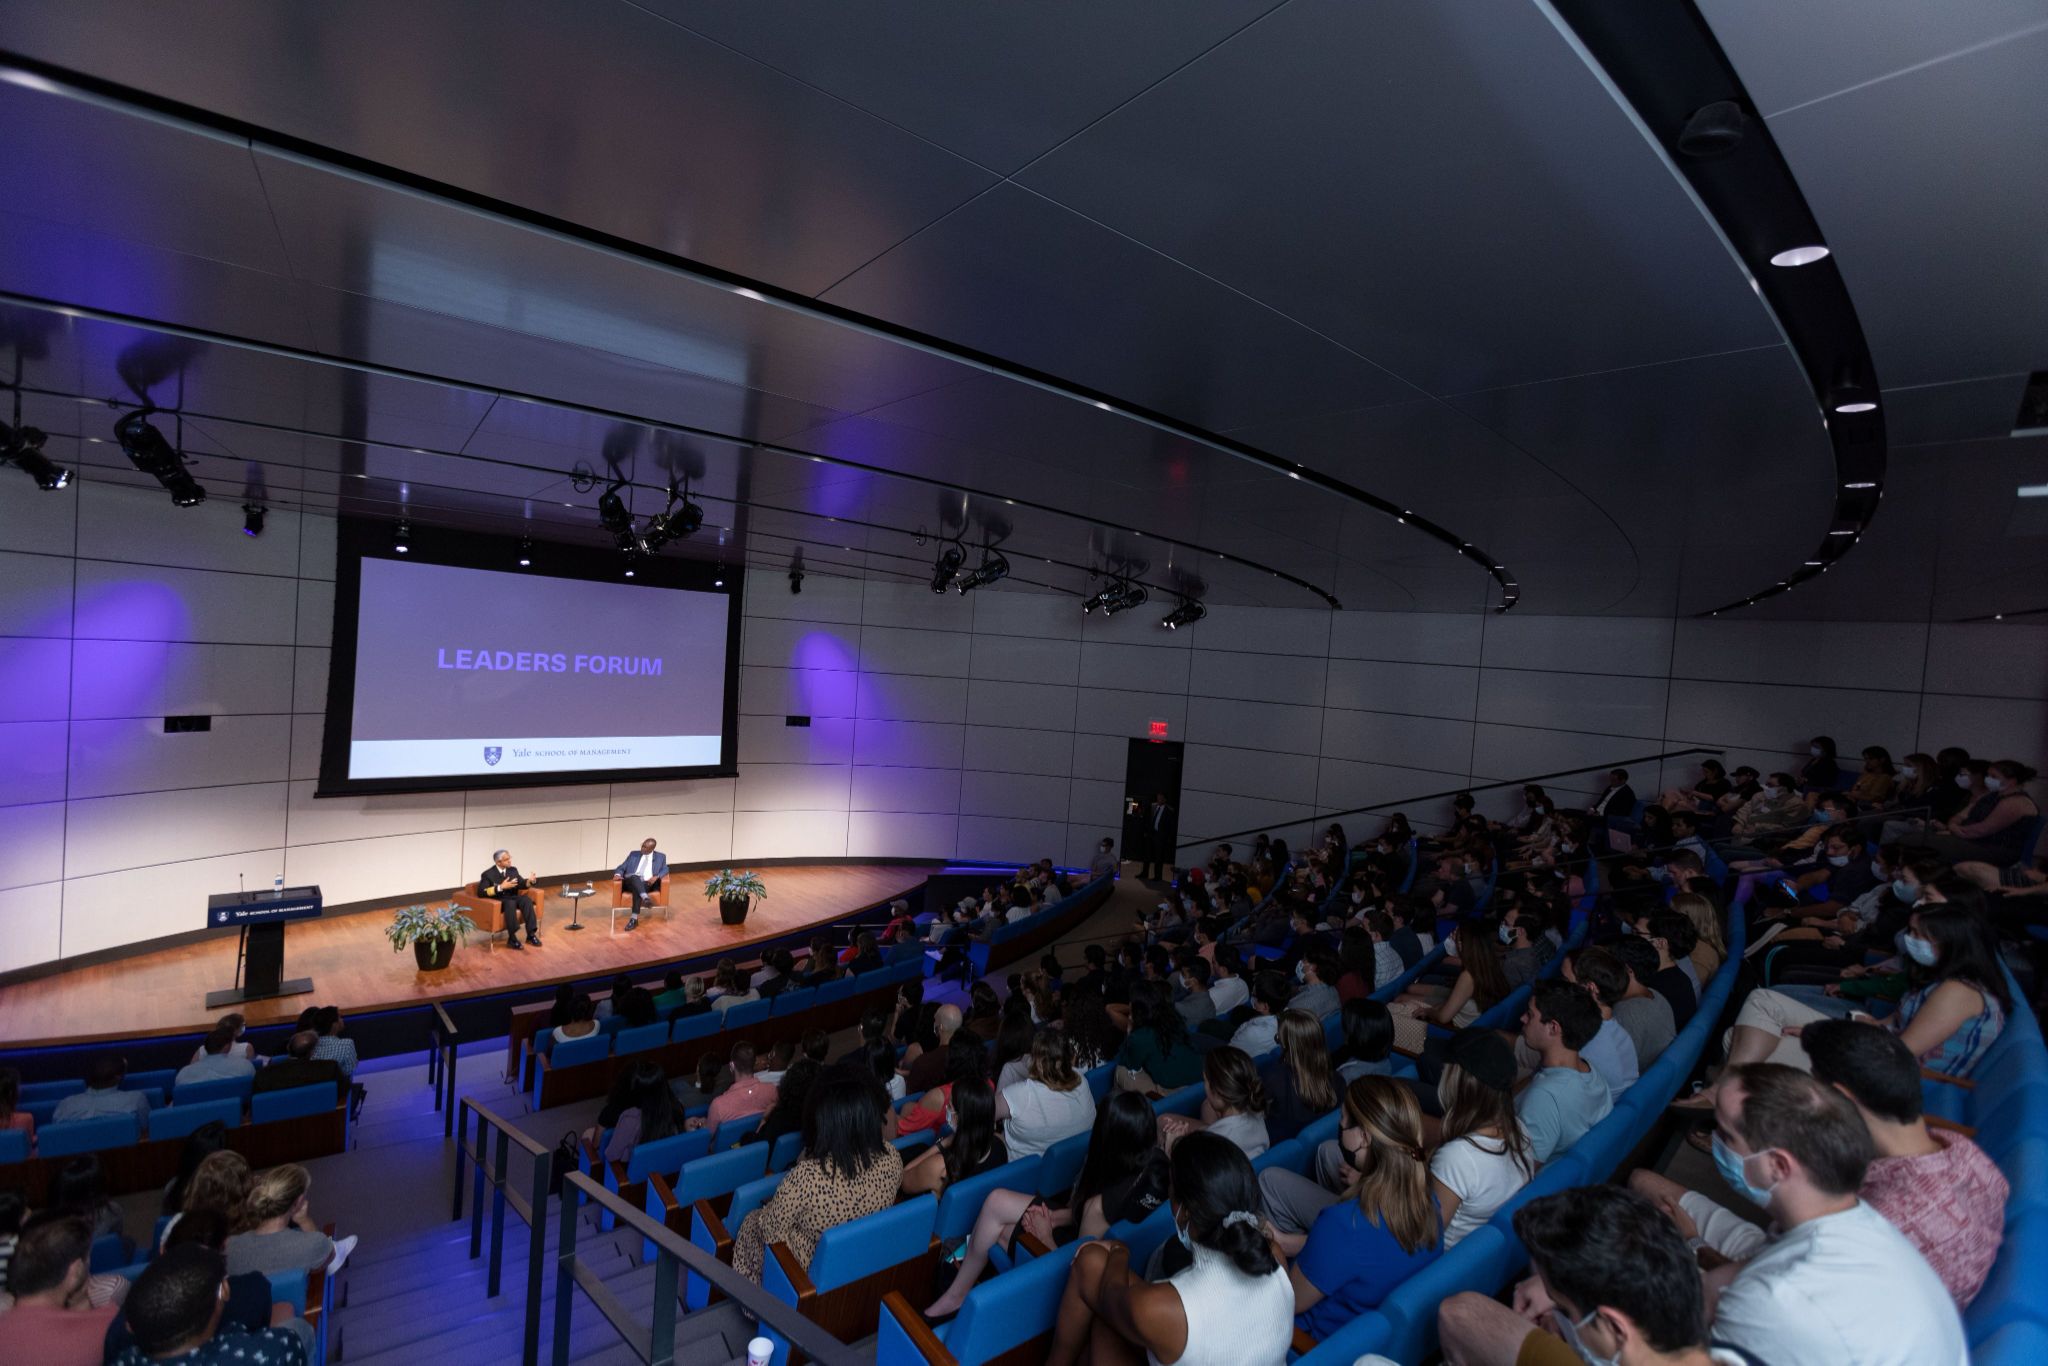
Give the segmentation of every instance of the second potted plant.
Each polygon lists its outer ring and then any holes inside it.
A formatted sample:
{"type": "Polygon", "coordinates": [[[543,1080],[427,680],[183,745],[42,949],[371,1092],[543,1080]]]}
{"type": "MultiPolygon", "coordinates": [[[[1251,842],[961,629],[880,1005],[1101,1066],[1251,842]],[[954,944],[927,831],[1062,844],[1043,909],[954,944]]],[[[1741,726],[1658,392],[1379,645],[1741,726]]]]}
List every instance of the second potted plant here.
{"type": "Polygon", "coordinates": [[[398,909],[386,934],[396,952],[411,943],[420,971],[438,971],[446,968],[451,960],[458,936],[465,937],[477,927],[466,913],[451,903],[439,906],[414,905],[398,909]]]}
{"type": "Polygon", "coordinates": [[[722,924],[737,925],[744,923],[753,899],[766,897],[765,886],[759,876],[751,871],[736,872],[725,868],[708,878],[705,887],[706,899],[718,899],[722,924]]]}

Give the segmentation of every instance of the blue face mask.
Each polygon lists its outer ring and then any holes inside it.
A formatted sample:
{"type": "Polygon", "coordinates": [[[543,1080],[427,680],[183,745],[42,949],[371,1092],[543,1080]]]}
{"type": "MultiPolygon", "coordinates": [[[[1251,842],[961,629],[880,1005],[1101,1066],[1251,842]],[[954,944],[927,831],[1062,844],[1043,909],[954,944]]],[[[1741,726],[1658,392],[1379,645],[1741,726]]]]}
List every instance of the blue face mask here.
{"type": "Polygon", "coordinates": [[[1502,945],[1509,945],[1514,942],[1515,934],[1514,927],[1504,922],[1500,927],[1498,932],[1499,940],[1502,945]]]}
{"type": "Polygon", "coordinates": [[[1811,817],[1810,824],[1818,826],[1824,826],[1832,823],[1832,818],[1824,811],[1815,811],[1811,817]]]}
{"type": "Polygon", "coordinates": [[[1829,856],[1827,861],[1831,866],[1839,868],[1848,866],[1851,860],[1850,856],[1846,855],[1829,856]]]}
{"type": "Polygon", "coordinates": [[[1872,875],[1880,881],[1887,880],[1887,874],[1883,865],[1879,860],[1873,859],[1869,865],[1872,875]]]}
{"type": "Polygon", "coordinates": [[[1914,885],[1902,879],[1894,879],[1891,884],[1891,889],[1894,897],[1901,901],[1911,904],[1917,900],[1918,890],[1914,885]]]}
{"type": "Polygon", "coordinates": [[[1898,948],[1917,965],[1924,967],[1933,967],[1938,960],[1938,950],[1930,941],[1903,931],[1898,940],[1898,948]]]}
{"type": "Polygon", "coordinates": [[[1619,1366],[1620,1356],[1601,1356],[1591,1351],[1580,1339],[1578,1331],[1599,1315],[1597,1308],[1575,1321],[1560,1312],[1554,1312],[1552,1318],[1563,1340],[1579,1357],[1586,1366],[1619,1366]]]}
{"type": "MultiPolygon", "coordinates": [[[[1769,1188],[1760,1188],[1751,1184],[1746,1175],[1747,1158],[1736,1155],[1726,1145],[1717,1131],[1712,1138],[1712,1156],[1717,1170],[1728,1187],[1761,1208],[1768,1205],[1771,1192],[1769,1188]]],[[[1754,1157],[1762,1154],[1750,1154],[1754,1157]]]]}
{"type": "Polygon", "coordinates": [[[1175,1236],[1185,1249],[1192,1253],[1194,1245],[1187,1230],[1176,1218],[1174,1224],[1175,1236]]]}

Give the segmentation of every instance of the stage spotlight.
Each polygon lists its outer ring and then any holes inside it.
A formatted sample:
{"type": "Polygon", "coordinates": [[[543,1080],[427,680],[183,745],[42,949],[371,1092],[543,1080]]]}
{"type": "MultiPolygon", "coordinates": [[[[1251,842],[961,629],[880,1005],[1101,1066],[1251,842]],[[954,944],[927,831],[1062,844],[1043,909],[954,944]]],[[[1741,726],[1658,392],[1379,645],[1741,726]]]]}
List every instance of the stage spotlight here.
{"type": "Polygon", "coordinates": [[[411,535],[409,521],[402,520],[394,530],[393,548],[396,553],[401,554],[409,553],[411,535]]]}
{"type": "Polygon", "coordinates": [[[1009,575],[1010,567],[1006,559],[999,552],[985,549],[982,563],[973,571],[960,577],[955,585],[957,593],[964,594],[974,589],[998,582],[1009,575]]]}
{"type": "Polygon", "coordinates": [[[641,538],[644,548],[651,553],[657,551],[669,541],[686,538],[701,529],[704,519],[704,510],[688,498],[687,489],[681,491],[672,483],[668,490],[668,501],[662,513],[650,519],[641,538]]]}
{"type": "Polygon", "coordinates": [[[1206,615],[1206,609],[1200,601],[1185,597],[1180,600],[1179,605],[1163,619],[1162,624],[1166,629],[1175,630],[1184,625],[1191,625],[1202,620],[1206,615]]]}
{"type": "Polygon", "coordinates": [[[521,567],[527,567],[531,566],[532,543],[529,538],[523,538],[520,544],[517,564],[521,567]]]}
{"type": "Polygon", "coordinates": [[[47,436],[41,430],[28,426],[10,427],[0,422],[0,463],[12,463],[30,475],[42,490],[55,491],[64,488],[71,479],[71,470],[57,465],[44,454],[42,448],[47,436]]]}
{"type": "Polygon", "coordinates": [[[792,595],[801,594],[805,573],[800,565],[793,565],[788,572],[789,589],[792,595]]]}
{"type": "Polygon", "coordinates": [[[1083,600],[1082,609],[1085,616],[1105,607],[1112,590],[1106,588],[1083,600]]]}
{"type": "Polygon", "coordinates": [[[965,561],[964,547],[954,544],[943,547],[936,561],[930,585],[933,594],[944,594],[952,583],[965,561]]]}
{"type": "Polygon", "coordinates": [[[148,420],[148,410],[137,410],[122,417],[115,425],[115,435],[124,452],[135,467],[157,480],[171,495],[175,505],[181,507],[197,506],[206,499],[205,491],[188,470],[180,454],[148,420]]]}
{"type": "Polygon", "coordinates": [[[243,505],[244,518],[243,531],[245,535],[252,537],[260,536],[264,530],[267,509],[261,505],[253,502],[243,505]]]}
{"type": "Polygon", "coordinates": [[[1142,585],[1119,579],[1105,595],[1102,606],[1105,616],[1111,616],[1143,605],[1149,598],[1148,590],[1142,585]]]}

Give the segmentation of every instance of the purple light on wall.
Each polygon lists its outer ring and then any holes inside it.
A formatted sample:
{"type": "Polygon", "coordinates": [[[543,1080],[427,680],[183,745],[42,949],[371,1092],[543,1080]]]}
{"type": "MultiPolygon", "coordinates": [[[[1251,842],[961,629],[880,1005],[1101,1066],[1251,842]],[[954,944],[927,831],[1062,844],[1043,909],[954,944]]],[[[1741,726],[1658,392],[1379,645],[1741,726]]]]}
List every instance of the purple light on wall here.
{"type": "Polygon", "coordinates": [[[830,633],[820,631],[807,633],[796,642],[791,652],[789,666],[794,668],[830,670],[854,670],[857,664],[847,641],[830,633]]]}
{"type": "MultiPolygon", "coordinates": [[[[171,587],[157,582],[133,581],[109,584],[80,596],[75,609],[75,639],[150,642],[180,641],[189,638],[190,613],[184,599],[171,587]]],[[[77,670],[73,681],[74,713],[97,716],[141,714],[159,696],[170,653],[165,649],[129,651],[134,667],[123,669],[77,670]]]]}

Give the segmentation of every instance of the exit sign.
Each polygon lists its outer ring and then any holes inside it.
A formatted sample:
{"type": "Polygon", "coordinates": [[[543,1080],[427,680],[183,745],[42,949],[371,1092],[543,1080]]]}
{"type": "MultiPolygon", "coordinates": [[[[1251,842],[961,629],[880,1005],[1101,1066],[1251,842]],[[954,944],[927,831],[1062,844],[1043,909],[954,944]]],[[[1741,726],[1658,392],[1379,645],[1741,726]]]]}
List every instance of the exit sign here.
{"type": "Polygon", "coordinates": [[[1154,741],[1164,741],[1168,736],[1168,721],[1161,719],[1151,719],[1148,724],[1148,737],[1154,741]]]}

